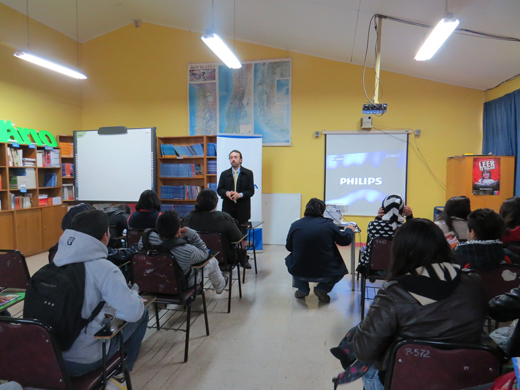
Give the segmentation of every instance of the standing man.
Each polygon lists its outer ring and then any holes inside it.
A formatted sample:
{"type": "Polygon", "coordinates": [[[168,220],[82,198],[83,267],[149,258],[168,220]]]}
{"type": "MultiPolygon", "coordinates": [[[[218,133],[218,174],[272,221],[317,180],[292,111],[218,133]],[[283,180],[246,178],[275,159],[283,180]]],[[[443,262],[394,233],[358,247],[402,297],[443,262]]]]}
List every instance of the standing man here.
{"type": "Polygon", "coordinates": [[[243,225],[251,218],[251,198],[254,194],[254,180],[252,171],[242,166],[242,156],[241,152],[237,150],[233,150],[229,155],[229,159],[232,167],[222,172],[218,184],[217,192],[223,201],[222,211],[227,212],[240,223],[243,234],[245,234],[247,230],[243,225]]]}

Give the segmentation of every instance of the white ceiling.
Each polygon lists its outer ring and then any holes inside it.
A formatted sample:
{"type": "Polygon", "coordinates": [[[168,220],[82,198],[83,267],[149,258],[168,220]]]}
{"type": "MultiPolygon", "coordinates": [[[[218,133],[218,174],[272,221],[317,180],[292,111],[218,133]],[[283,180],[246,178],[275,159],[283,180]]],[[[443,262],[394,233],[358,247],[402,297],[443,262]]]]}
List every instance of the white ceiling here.
{"type": "MultiPolygon", "coordinates": [[[[431,25],[436,24],[444,15],[446,0],[214,0],[214,30],[226,39],[235,39],[355,64],[363,65],[370,17],[376,13],[431,25]]],[[[431,29],[384,20],[382,27],[381,69],[431,80],[482,90],[486,90],[520,73],[520,43],[494,40],[459,34],[452,36],[431,61],[417,62],[412,58],[431,29]]],[[[130,23],[134,20],[201,32],[212,26],[211,0],[78,0],[79,42],[85,42],[130,23]]],[[[447,9],[460,19],[459,27],[485,33],[520,38],[520,0],[449,0],[447,9]]],[[[76,40],[76,2],[72,0],[28,0],[30,17],[76,40]]],[[[0,0],[4,4],[26,14],[26,0],[0,0]]],[[[367,66],[374,67],[375,33],[372,27],[367,66]]]]}

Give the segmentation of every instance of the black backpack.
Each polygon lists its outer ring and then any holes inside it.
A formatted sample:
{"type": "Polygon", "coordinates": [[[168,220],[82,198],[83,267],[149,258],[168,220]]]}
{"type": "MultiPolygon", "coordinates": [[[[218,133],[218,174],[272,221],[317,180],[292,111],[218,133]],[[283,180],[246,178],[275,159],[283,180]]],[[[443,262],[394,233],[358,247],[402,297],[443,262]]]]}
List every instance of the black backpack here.
{"type": "Polygon", "coordinates": [[[85,263],[74,263],[59,267],[51,263],[46,265],[36,272],[31,279],[25,296],[23,318],[37,319],[52,327],[55,336],[62,350],[66,351],[70,349],[82,330],[98,315],[105,303],[104,301],[100,302],[88,319],[82,318],[81,313],[84,301],[85,281],[85,263]]]}

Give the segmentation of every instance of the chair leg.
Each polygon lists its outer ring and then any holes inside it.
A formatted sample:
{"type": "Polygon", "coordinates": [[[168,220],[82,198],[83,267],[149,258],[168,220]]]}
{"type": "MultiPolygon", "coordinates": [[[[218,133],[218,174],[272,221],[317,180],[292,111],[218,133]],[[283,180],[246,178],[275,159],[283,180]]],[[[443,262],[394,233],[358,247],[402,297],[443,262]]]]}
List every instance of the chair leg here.
{"type": "Polygon", "coordinates": [[[157,303],[155,302],[154,301],[154,306],[156,314],[156,324],[157,330],[160,330],[159,316],[159,312],[157,303]]]}
{"type": "Polygon", "coordinates": [[[247,268],[243,267],[243,272],[242,283],[245,283],[245,277],[246,269],[247,268]]]}
{"type": "Polygon", "coordinates": [[[239,292],[239,297],[242,298],[242,292],[241,285],[240,272],[239,265],[237,265],[237,274],[238,278],[239,292]]]}
{"type": "Polygon", "coordinates": [[[201,292],[202,297],[203,305],[204,316],[206,329],[206,333],[209,337],[209,327],[208,320],[206,303],[204,289],[202,289],[202,294],[201,292]]]}
{"type": "Polygon", "coordinates": [[[361,320],[363,320],[365,315],[365,297],[366,283],[366,279],[364,275],[361,275],[361,320]]]}
{"type": "Polygon", "coordinates": [[[187,362],[188,360],[189,341],[190,333],[191,310],[191,299],[188,305],[187,315],[186,334],[185,345],[184,362],[187,362]]]}
{"type": "Polygon", "coordinates": [[[255,274],[258,274],[257,270],[257,266],[256,251],[255,245],[253,243],[253,256],[255,268],[255,274]]]}
{"type": "Polygon", "coordinates": [[[130,375],[128,370],[126,366],[125,366],[123,371],[124,373],[126,383],[127,387],[128,390],[132,390],[132,385],[130,375]]]}
{"type": "Polygon", "coordinates": [[[228,298],[228,312],[229,314],[231,310],[231,306],[232,288],[233,283],[232,274],[232,268],[229,272],[229,281],[228,298]]]}

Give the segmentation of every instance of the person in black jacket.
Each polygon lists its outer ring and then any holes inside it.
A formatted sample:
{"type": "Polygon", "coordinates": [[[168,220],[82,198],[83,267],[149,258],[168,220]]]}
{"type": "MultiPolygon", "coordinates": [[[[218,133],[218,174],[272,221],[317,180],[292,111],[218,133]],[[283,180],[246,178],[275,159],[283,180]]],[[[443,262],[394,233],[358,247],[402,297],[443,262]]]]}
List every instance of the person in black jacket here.
{"type": "Polygon", "coordinates": [[[285,259],[289,273],[293,275],[294,285],[297,289],[295,293],[296,298],[305,298],[310,293],[309,282],[315,282],[319,284],[313,289],[320,302],[329,303],[330,299],[329,293],[337,282],[339,282],[348,271],[336,245],[347,246],[354,240],[354,227],[350,226],[343,231],[330,220],[323,217],[326,206],[324,202],[316,198],[313,198],[307,203],[303,218],[298,220],[291,225],[286,242],[286,249],[291,252],[285,259]]]}
{"type": "MultiPolygon", "coordinates": [[[[231,167],[221,173],[218,185],[217,192],[223,200],[222,207],[222,211],[228,213],[242,225],[246,223],[251,218],[251,198],[254,194],[254,179],[252,171],[242,166],[242,156],[241,152],[237,150],[233,150],[229,155],[231,167]]],[[[243,234],[247,229],[242,227],[243,234]]]]}

